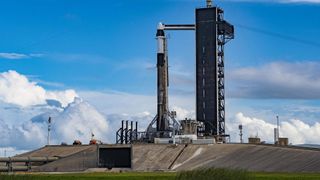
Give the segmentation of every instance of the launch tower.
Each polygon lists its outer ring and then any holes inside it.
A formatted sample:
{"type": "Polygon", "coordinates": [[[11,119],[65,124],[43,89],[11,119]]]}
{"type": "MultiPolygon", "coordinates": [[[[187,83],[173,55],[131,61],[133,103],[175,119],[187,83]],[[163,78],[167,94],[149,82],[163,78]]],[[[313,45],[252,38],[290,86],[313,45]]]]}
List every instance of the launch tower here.
{"type": "Polygon", "coordinates": [[[226,21],[224,19],[223,14],[224,14],[223,10],[217,7],[211,7],[211,3],[208,3],[206,8],[202,8],[196,9],[196,120],[204,123],[205,128],[202,133],[206,136],[215,135],[225,136],[225,85],[224,80],[225,76],[224,71],[224,45],[230,40],[234,38],[234,27],[226,21]]]}
{"type": "MultiPolygon", "coordinates": [[[[176,120],[176,112],[169,110],[168,92],[169,82],[167,38],[165,32],[169,30],[191,30],[195,31],[196,45],[196,120],[200,125],[197,132],[197,136],[207,136],[218,137],[224,142],[227,135],[225,133],[225,85],[224,80],[225,76],[224,71],[224,45],[230,40],[234,38],[234,26],[224,20],[224,14],[223,9],[213,6],[211,0],[207,0],[207,6],[204,8],[199,8],[195,10],[195,24],[167,24],[159,23],[157,30],[156,37],[158,46],[157,53],[157,114],[147,128],[145,132],[140,133],[139,137],[145,141],[152,142],[154,138],[170,138],[179,135],[181,129],[179,121],[176,120]]],[[[117,137],[121,137],[121,133],[117,133],[117,137]]]]}

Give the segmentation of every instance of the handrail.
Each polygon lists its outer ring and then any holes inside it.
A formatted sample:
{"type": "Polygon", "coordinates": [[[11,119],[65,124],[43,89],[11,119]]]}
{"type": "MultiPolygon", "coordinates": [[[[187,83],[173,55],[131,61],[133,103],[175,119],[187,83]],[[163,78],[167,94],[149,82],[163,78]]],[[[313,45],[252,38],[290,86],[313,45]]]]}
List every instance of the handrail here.
{"type": "Polygon", "coordinates": [[[60,159],[57,157],[49,157],[45,156],[41,157],[33,157],[28,156],[24,157],[0,157],[0,162],[10,163],[13,162],[50,162],[60,159]]]}

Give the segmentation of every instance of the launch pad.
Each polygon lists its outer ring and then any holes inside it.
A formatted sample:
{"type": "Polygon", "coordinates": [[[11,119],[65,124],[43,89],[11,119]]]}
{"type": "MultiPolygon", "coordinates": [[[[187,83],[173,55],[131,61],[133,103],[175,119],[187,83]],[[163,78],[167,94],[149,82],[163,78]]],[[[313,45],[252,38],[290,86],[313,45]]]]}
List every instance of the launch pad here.
{"type": "MultiPolygon", "coordinates": [[[[234,27],[223,18],[223,9],[216,7],[212,7],[211,1],[207,0],[207,7],[195,9],[195,24],[169,24],[159,23],[156,34],[158,46],[157,53],[157,113],[144,132],[138,132],[138,122],[122,121],[122,125],[116,133],[116,144],[89,143],[91,145],[81,145],[81,142],[70,145],[65,144],[59,145],[49,145],[36,150],[12,157],[0,157],[0,172],[57,172],[132,171],[186,171],[201,168],[220,168],[241,169],[259,172],[320,172],[320,156],[319,149],[288,145],[288,138],[279,138],[279,128],[277,128],[278,141],[276,145],[261,144],[259,138],[249,138],[249,144],[242,143],[242,137],[240,144],[232,143],[224,144],[228,136],[225,131],[225,122],[224,45],[230,40],[234,38],[234,27]],[[165,32],[173,30],[188,30],[195,31],[196,47],[196,119],[177,120],[177,113],[169,109],[169,97],[168,44],[165,32]],[[214,145],[214,141],[222,142],[214,145]]],[[[239,125],[240,136],[242,136],[242,125],[239,125]]],[[[50,139],[48,134],[48,145],[50,139]]]]}
{"type": "MultiPolygon", "coordinates": [[[[199,8],[195,10],[195,24],[169,24],[159,23],[156,34],[157,46],[157,114],[144,132],[128,135],[137,137],[136,141],[154,142],[154,138],[171,138],[175,139],[175,136],[185,135],[181,130],[186,128],[181,126],[180,120],[176,120],[176,111],[170,111],[168,102],[169,96],[168,92],[169,84],[169,75],[168,64],[169,60],[168,53],[168,45],[166,31],[179,30],[190,30],[195,31],[196,45],[196,118],[193,123],[197,125],[197,130],[194,135],[201,138],[215,138],[216,141],[225,142],[229,136],[225,132],[225,84],[224,79],[225,75],[224,66],[224,45],[230,40],[234,38],[234,27],[224,19],[224,11],[220,8],[212,6],[212,2],[208,0],[206,8],[199,8]]],[[[122,126],[117,133],[117,137],[124,137],[122,134],[130,133],[127,126],[127,131],[122,131],[126,128],[122,126]]],[[[125,140],[121,140],[117,139],[117,143],[120,142],[128,142],[125,140]]]]}

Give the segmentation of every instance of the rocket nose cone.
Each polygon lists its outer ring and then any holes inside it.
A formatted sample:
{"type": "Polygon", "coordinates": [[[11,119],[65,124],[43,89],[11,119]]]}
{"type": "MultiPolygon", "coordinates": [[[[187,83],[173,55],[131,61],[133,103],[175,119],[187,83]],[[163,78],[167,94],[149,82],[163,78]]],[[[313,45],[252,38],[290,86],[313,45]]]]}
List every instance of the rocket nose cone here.
{"type": "Polygon", "coordinates": [[[160,23],[159,21],[157,29],[162,30],[164,30],[164,25],[161,21],[160,23]]]}

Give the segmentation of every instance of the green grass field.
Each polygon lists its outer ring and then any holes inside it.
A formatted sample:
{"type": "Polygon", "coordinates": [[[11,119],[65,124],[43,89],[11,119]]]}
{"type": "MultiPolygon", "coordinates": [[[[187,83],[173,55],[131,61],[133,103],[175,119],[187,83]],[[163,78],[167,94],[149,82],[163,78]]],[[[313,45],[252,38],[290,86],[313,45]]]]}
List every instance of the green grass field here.
{"type": "Polygon", "coordinates": [[[259,180],[320,180],[320,172],[318,173],[252,173],[254,177],[254,179],[259,180]]]}
{"type": "Polygon", "coordinates": [[[187,180],[191,179],[202,180],[242,180],[303,180],[320,180],[320,173],[316,174],[304,173],[253,173],[240,170],[216,169],[208,169],[206,170],[201,170],[181,172],[177,173],[163,172],[134,172],[112,173],[89,173],[67,174],[14,174],[10,175],[0,174],[0,180],[98,180],[102,179],[115,180],[174,180],[187,180]]]}

